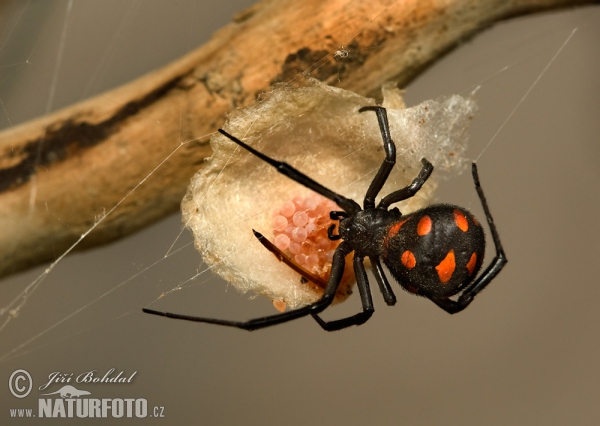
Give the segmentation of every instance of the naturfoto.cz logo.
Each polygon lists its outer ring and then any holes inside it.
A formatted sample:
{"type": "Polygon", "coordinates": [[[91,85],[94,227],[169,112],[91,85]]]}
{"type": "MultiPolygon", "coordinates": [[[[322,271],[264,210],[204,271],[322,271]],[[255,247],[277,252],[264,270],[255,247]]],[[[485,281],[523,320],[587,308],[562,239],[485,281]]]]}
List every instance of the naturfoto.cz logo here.
{"type": "MultiPolygon", "coordinates": [[[[149,408],[147,400],[143,398],[94,398],[91,391],[79,388],[79,384],[121,384],[132,383],[137,371],[127,375],[123,371],[115,373],[116,369],[112,368],[104,374],[99,374],[95,369],[81,374],[55,372],[51,373],[45,383],[37,388],[38,390],[47,392],[39,394],[37,410],[31,407],[27,408],[9,408],[9,414],[11,418],[129,418],[164,417],[164,407],[156,406],[149,408]],[[49,387],[54,384],[63,384],[59,389],[49,392],[49,387]],[[72,383],[78,385],[67,384],[63,383],[72,383]]],[[[33,381],[31,376],[26,370],[18,369],[11,374],[8,385],[11,394],[16,398],[23,399],[31,393],[33,386],[33,381]]]]}

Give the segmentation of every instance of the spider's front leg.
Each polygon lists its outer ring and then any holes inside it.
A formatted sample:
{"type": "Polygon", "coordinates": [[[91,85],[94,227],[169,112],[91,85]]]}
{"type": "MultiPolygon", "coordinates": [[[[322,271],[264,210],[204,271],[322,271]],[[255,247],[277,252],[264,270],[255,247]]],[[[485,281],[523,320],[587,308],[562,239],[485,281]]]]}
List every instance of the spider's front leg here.
{"type": "Polygon", "coordinates": [[[354,214],[361,210],[360,206],[353,200],[345,197],[327,188],[288,164],[274,159],[258,151],[239,139],[222,129],[218,129],[220,133],[265,162],[274,167],[278,172],[300,184],[329,199],[332,200],[348,214],[354,214]]]}
{"type": "Polygon", "coordinates": [[[387,112],[384,107],[376,106],[366,106],[359,109],[359,112],[374,111],[377,116],[386,156],[379,169],[376,175],[372,181],[365,195],[363,206],[364,209],[375,208],[375,199],[378,194],[387,180],[396,162],[396,150],[395,145],[391,137],[387,116],[387,112]]]}
{"type": "Polygon", "coordinates": [[[384,197],[379,203],[378,208],[383,208],[387,209],[390,205],[407,199],[415,195],[420,190],[432,173],[434,168],[432,164],[425,158],[422,158],[421,161],[423,165],[418,176],[413,180],[411,184],[399,190],[393,192],[384,197]]]}
{"type": "MultiPolygon", "coordinates": [[[[387,180],[396,162],[396,150],[395,145],[391,137],[386,108],[378,106],[366,106],[359,109],[359,112],[372,111],[376,112],[383,141],[384,149],[386,156],[377,173],[370,185],[365,196],[363,207],[366,209],[375,207],[375,199],[387,180]]],[[[387,209],[390,205],[411,197],[417,193],[430,176],[433,171],[433,165],[424,158],[422,160],[423,166],[419,174],[410,185],[404,188],[387,195],[380,202],[378,207],[387,209]]]]}

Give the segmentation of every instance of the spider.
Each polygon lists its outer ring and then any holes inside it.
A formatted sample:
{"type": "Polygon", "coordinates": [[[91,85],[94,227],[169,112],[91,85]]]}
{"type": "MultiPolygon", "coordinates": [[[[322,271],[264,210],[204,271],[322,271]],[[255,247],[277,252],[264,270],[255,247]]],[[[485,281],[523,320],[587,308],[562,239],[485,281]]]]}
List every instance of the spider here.
{"type": "MultiPolygon", "coordinates": [[[[386,109],[379,106],[364,106],[358,112],[372,111],[376,113],[385,151],[385,158],[367,191],[361,208],[357,202],[332,191],[286,163],[278,161],[256,150],[220,128],[219,132],[257,157],[276,168],[278,172],[335,202],[343,210],[330,212],[331,219],[338,222],[338,233],[334,234],[335,224],[328,229],[328,237],[333,240],[342,240],[334,253],[330,275],[322,296],[318,301],[298,309],[246,321],[234,321],[177,314],[144,308],[143,312],[171,318],[254,330],[271,326],[309,315],[327,332],[365,323],[375,312],[364,263],[365,257],[369,258],[376,280],[386,304],[392,306],[397,301],[381,264],[382,260],[399,285],[412,294],[425,297],[450,314],[464,310],[474,299],[497,275],[507,262],[501,242],[480,183],[476,163],[471,164],[474,184],[485,213],[497,254],[482,274],[478,276],[484,258],[485,238],[483,228],[474,216],[464,208],[447,204],[434,204],[404,216],[397,208],[388,209],[390,205],[412,197],[420,190],[433,171],[433,165],[423,157],[421,170],[412,183],[383,197],[376,206],[375,200],[395,165],[396,153],[395,144],[391,138],[386,109]],[[326,322],[318,315],[332,303],[342,277],[346,255],[354,251],[353,265],[363,310],[353,316],[326,322]],[[456,300],[449,299],[460,293],[456,300]]],[[[263,244],[277,255],[277,249],[268,245],[262,235],[254,231],[263,244]]]]}

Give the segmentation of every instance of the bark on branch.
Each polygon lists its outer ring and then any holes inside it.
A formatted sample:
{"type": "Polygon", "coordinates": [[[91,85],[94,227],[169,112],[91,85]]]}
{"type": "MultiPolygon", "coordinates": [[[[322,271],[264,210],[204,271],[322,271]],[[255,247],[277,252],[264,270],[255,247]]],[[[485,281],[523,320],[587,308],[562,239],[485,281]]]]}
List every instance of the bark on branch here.
{"type": "Polygon", "coordinates": [[[266,0],[237,16],[232,23],[216,33],[208,43],[168,66],[110,92],[0,133],[0,277],[52,259],[69,247],[107,212],[120,203],[77,247],[81,249],[108,242],[131,233],[178,209],[190,178],[210,155],[209,136],[223,123],[226,113],[234,108],[252,103],[274,83],[291,81],[300,73],[307,73],[327,83],[377,98],[382,82],[395,81],[402,87],[434,61],[463,40],[506,18],[545,10],[594,2],[590,0],[374,0],[369,1],[315,0],[266,0]],[[142,180],[156,168],[150,179],[142,180]],[[346,56],[342,46],[352,53],[346,56]]]}

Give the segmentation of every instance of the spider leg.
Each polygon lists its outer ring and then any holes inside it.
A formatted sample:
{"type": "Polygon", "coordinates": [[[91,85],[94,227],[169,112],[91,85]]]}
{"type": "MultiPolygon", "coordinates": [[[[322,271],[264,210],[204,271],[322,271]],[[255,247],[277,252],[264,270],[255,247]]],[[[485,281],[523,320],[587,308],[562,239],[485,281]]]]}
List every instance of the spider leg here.
{"type": "Polygon", "coordinates": [[[492,260],[490,264],[485,270],[474,282],[467,286],[459,297],[457,301],[446,299],[433,299],[433,302],[450,314],[454,314],[463,310],[473,301],[474,297],[488,285],[498,274],[507,263],[507,259],[502,246],[499,235],[491,214],[482,188],[481,187],[476,164],[472,162],[472,172],[474,183],[488,223],[491,232],[495,247],[496,255],[492,260]]]}
{"type": "Polygon", "coordinates": [[[340,220],[344,218],[348,218],[349,216],[346,212],[342,211],[331,211],[329,214],[331,220],[340,220]]]}
{"type": "Polygon", "coordinates": [[[335,231],[336,226],[337,225],[333,224],[329,227],[328,226],[327,232],[328,238],[333,241],[336,241],[341,239],[342,237],[338,234],[333,234],[334,229],[335,231]]]}
{"type": "Polygon", "coordinates": [[[359,112],[372,111],[376,113],[383,141],[383,145],[386,156],[379,169],[376,175],[372,181],[365,195],[363,206],[364,209],[375,208],[375,199],[385,183],[396,162],[396,148],[391,136],[388,122],[386,109],[379,106],[366,106],[359,109],[359,112]]]}
{"type": "Polygon", "coordinates": [[[370,260],[373,267],[373,272],[383,297],[387,305],[392,306],[396,304],[396,298],[389,283],[379,260],[379,258],[375,257],[369,257],[370,260]]]}
{"type": "Polygon", "coordinates": [[[404,188],[393,192],[384,197],[379,203],[378,208],[386,208],[390,206],[391,204],[405,200],[415,195],[421,188],[430,176],[433,171],[433,165],[426,159],[424,157],[421,161],[423,165],[419,174],[412,182],[412,183],[404,188]]]}
{"type": "Polygon", "coordinates": [[[360,206],[354,201],[334,192],[320,184],[287,163],[278,161],[256,150],[237,138],[231,135],[222,129],[218,129],[219,132],[237,144],[267,163],[276,168],[278,172],[308,188],[332,200],[345,211],[351,215],[361,210],[360,206]]]}
{"type": "Polygon", "coordinates": [[[284,253],[263,235],[257,231],[253,229],[253,233],[260,243],[277,257],[279,261],[283,262],[292,269],[303,277],[312,282],[318,286],[324,289],[327,283],[320,277],[302,268],[296,264],[284,253]]]}
{"type": "Polygon", "coordinates": [[[365,323],[372,315],[374,311],[374,308],[368,280],[365,268],[363,263],[364,257],[355,253],[353,265],[362,305],[362,311],[352,316],[332,321],[325,321],[318,316],[318,312],[312,312],[310,313],[323,329],[327,331],[335,331],[355,325],[360,325],[365,323]]]}
{"type": "Polygon", "coordinates": [[[345,265],[345,256],[351,252],[352,248],[347,243],[343,242],[338,246],[334,254],[330,277],[323,295],[321,299],[310,305],[297,309],[274,315],[262,317],[246,321],[235,321],[178,314],[158,311],[146,308],[143,308],[143,312],[150,314],[181,320],[214,324],[244,329],[250,331],[271,326],[282,323],[312,314],[320,313],[332,303],[343,274],[345,265]]]}

